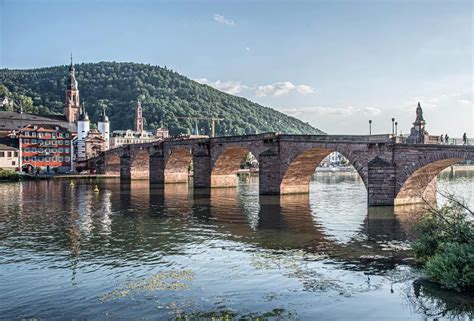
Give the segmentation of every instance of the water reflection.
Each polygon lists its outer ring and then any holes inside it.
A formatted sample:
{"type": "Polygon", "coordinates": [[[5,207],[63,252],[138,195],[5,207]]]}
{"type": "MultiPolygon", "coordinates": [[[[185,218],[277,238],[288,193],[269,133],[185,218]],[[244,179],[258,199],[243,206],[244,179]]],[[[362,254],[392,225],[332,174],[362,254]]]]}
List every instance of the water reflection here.
{"type": "MultiPolygon", "coordinates": [[[[416,306],[430,299],[440,311],[460,311],[457,315],[465,316],[467,309],[460,310],[449,303],[437,292],[415,282],[417,275],[407,263],[406,239],[410,237],[410,223],[422,209],[413,207],[399,207],[367,208],[365,187],[357,175],[316,175],[309,195],[258,196],[258,186],[252,177],[235,189],[192,190],[187,184],[151,186],[145,181],[133,181],[125,185],[118,180],[79,180],[71,187],[68,181],[40,181],[0,185],[0,274],[3,284],[0,293],[0,314],[6,318],[37,317],[55,319],[57,315],[89,318],[103,318],[105,314],[113,318],[136,318],[136,310],[131,309],[131,302],[139,302],[143,308],[139,314],[152,318],[167,318],[179,315],[221,315],[225,311],[234,316],[259,315],[281,311],[283,316],[311,319],[316,315],[336,319],[353,319],[360,312],[368,320],[372,315],[362,312],[373,304],[390,306],[393,310],[372,319],[420,319],[433,312],[416,306]],[[154,284],[159,273],[170,275],[174,271],[184,271],[195,276],[187,290],[182,293],[171,288],[150,290],[134,295],[133,300],[115,299],[99,304],[97,298],[123,288],[123,284],[154,284]],[[405,299],[392,296],[403,291],[405,299]],[[60,315],[59,306],[66,312],[60,315]],[[93,191],[96,184],[100,192],[93,191]]],[[[462,182],[440,178],[440,186],[467,188],[465,176],[462,182]]]]}

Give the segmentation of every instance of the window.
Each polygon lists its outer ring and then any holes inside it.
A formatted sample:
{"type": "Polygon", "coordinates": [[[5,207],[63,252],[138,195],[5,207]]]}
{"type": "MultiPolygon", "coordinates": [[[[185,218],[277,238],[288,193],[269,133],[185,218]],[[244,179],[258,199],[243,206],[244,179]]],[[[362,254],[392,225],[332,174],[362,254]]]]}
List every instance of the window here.
{"type": "MultiPolygon", "coordinates": [[[[36,137],[36,132],[32,132],[32,136],[35,137],[36,137]]],[[[38,135],[39,135],[39,134],[38,133],[38,135]]]]}
{"type": "Polygon", "coordinates": [[[5,157],[5,152],[0,152],[0,157],[5,157]]]}
{"type": "Polygon", "coordinates": [[[14,157],[18,157],[18,152],[14,152],[14,157]]]}
{"type": "Polygon", "coordinates": [[[64,160],[65,158],[65,162],[69,162],[70,161],[70,157],[69,156],[65,156],[64,160]]]}
{"type": "Polygon", "coordinates": [[[34,144],[38,141],[36,139],[32,139],[31,142],[32,143],[34,144]]]}
{"type": "Polygon", "coordinates": [[[64,161],[64,157],[63,156],[59,156],[59,161],[62,162],[64,161]]]}
{"type": "Polygon", "coordinates": [[[12,152],[7,152],[7,157],[12,157],[12,152]]]}
{"type": "Polygon", "coordinates": [[[65,148],[64,151],[65,153],[69,153],[70,151],[70,149],[69,148],[65,148]]]}
{"type": "Polygon", "coordinates": [[[16,163],[15,161],[12,161],[12,164],[13,166],[17,164],[16,163]]]}

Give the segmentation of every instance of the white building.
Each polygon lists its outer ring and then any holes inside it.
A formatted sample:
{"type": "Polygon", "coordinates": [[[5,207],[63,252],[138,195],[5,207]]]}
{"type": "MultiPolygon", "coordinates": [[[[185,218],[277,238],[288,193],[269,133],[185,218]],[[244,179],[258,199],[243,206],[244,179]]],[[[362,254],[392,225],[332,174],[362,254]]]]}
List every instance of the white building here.
{"type": "Polygon", "coordinates": [[[79,109],[79,114],[77,122],[77,140],[76,155],[76,159],[79,160],[86,159],[86,154],[85,141],[88,134],[90,130],[90,122],[89,117],[83,105],[83,107],[79,109]]]}
{"type": "Polygon", "coordinates": [[[6,145],[0,143],[0,169],[7,170],[16,170],[19,166],[19,149],[15,147],[6,145]]]}
{"type": "Polygon", "coordinates": [[[105,141],[103,148],[104,150],[108,150],[110,147],[110,123],[108,118],[106,114],[105,115],[105,110],[103,110],[99,119],[98,124],[98,129],[105,141]]]}
{"type": "Polygon", "coordinates": [[[147,143],[155,141],[161,140],[161,138],[155,136],[151,133],[147,131],[138,132],[128,129],[126,130],[117,130],[112,132],[112,136],[110,140],[110,144],[111,148],[115,148],[123,145],[130,144],[134,144],[147,143]]]}
{"type": "Polygon", "coordinates": [[[77,160],[84,160],[96,156],[98,152],[101,152],[109,149],[110,145],[110,123],[104,111],[102,112],[97,125],[97,129],[91,129],[91,125],[89,117],[83,105],[79,112],[77,123],[77,129],[78,131],[76,141],[75,155],[77,160]]]}

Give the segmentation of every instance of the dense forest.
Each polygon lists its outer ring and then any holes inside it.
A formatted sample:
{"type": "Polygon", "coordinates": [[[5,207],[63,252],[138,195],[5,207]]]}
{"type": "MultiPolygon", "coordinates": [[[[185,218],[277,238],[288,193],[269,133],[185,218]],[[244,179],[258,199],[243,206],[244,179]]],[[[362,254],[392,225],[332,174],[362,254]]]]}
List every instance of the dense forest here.
{"type": "MultiPolygon", "coordinates": [[[[110,119],[112,130],[132,128],[136,100],[141,99],[145,121],[145,128],[151,130],[163,125],[169,129],[171,134],[189,133],[197,127],[201,134],[210,134],[210,121],[204,120],[179,119],[176,117],[216,117],[224,119],[216,122],[216,135],[234,135],[278,131],[283,133],[306,134],[317,134],[322,132],[308,124],[270,108],[261,106],[246,99],[227,94],[205,85],[200,84],[167,68],[135,63],[100,62],[75,65],[81,100],[85,106],[93,122],[97,120],[101,110],[105,109],[110,119]]],[[[69,74],[67,65],[27,70],[18,70],[0,69],[0,95],[9,96],[14,102],[5,109],[18,110],[22,107],[24,111],[43,115],[62,114],[64,92],[69,74]]]]}

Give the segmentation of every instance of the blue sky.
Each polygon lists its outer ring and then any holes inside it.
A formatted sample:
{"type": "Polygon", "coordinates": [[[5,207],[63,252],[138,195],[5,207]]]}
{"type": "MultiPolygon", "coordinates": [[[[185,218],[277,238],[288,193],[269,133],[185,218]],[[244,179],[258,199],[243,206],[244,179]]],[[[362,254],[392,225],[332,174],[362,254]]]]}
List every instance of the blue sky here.
{"type": "Polygon", "coordinates": [[[473,84],[473,4],[468,1],[205,1],[42,1],[0,0],[1,37],[0,46],[0,64],[2,68],[28,68],[66,64],[72,51],[75,62],[130,61],[166,66],[200,82],[290,114],[333,134],[364,134],[368,132],[368,120],[373,119],[373,132],[384,133],[391,131],[391,117],[396,118],[403,133],[408,133],[415,116],[416,103],[420,100],[424,108],[428,131],[433,134],[447,133],[452,137],[460,137],[464,131],[474,138],[473,84]]]}

